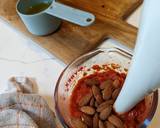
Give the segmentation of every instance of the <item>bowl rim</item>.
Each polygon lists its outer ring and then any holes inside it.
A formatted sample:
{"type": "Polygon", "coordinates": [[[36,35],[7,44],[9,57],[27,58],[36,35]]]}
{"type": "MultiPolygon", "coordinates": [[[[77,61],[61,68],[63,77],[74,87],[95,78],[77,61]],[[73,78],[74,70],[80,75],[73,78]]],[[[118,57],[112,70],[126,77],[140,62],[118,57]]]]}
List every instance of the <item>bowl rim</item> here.
{"type": "MultiPolygon", "coordinates": [[[[113,49],[120,50],[122,52],[131,56],[133,56],[133,55],[132,51],[128,51],[117,47],[113,47],[111,48],[98,48],[89,52],[86,53],[75,59],[67,65],[60,75],[57,81],[54,93],[54,99],[56,116],[58,120],[64,128],[70,128],[66,123],[59,109],[58,104],[58,94],[56,90],[58,90],[59,85],[63,75],[68,68],[70,66],[76,62],[78,62],[76,61],[92,53],[97,52],[103,52],[105,50],[113,49]]],[[[158,97],[159,95],[158,90],[155,90],[153,93],[153,98],[152,105],[147,117],[142,123],[140,126],[140,128],[147,128],[147,127],[151,122],[157,109],[158,103],[158,97]]]]}

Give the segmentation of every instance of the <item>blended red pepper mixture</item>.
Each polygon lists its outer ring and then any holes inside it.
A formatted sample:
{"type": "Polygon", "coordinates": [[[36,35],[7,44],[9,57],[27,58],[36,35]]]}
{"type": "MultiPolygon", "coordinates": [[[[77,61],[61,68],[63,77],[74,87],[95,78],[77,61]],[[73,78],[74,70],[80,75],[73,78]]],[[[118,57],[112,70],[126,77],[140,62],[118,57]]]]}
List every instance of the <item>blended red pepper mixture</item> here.
{"type": "MultiPolygon", "coordinates": [[[[85,95],[89,93],[91,91],[91,87],[87,86],[86,82],[84,82],[88,79],[98,79],[100,83],[99,85],[103,82],[107,80],[113,80],[118,79],[120,82],[119,86],[122,86],[126,77],[126,74],[124,73],[119,73],[117,72],[113,69],[106,67],[108,66],[103,66],[105,67],[103,72],[99,72],[101,69],[101,67],[97,65],[95,65],[91,68],[95,70],[96,71],[92,74],[88,75],[84,74],[86,75],[80,79],[77,84],[73,91],[70,102],[70,113],[72,117],[80,118],[82,114],[82,113],[79,109],[78,104],[79,100],[85,95]]],[[[146,108],[145,103],[144,99],[143,101],[138,104],[130,111],[129,112],[122,115],[117,115],[119,114],[113,113],[120,117],[123,121],[126,128],[137,128],[138,125],[143,122],[146,116],[145,113],[146,108]]]]}

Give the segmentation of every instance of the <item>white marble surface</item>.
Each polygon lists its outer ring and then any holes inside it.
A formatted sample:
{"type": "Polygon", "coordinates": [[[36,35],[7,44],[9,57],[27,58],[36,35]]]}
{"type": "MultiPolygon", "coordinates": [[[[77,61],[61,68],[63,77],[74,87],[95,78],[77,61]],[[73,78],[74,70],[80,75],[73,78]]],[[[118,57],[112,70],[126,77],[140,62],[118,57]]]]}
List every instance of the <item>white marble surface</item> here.
{"type": "MultiPolygon", "coordinates": [[[[3,92],[7,83],[8,78],[12,76],[27,76],[35,78],[37,81],[39,90],[39,94],[43,96],[48,102],[48,103],[53,110],[53,94],[55,85],[58,78],[60,74],[65,67],[65,65],[59,60],[42,48],[38,46],[38,45],[21,34],[14,29],[3,20],[0,20],[0,92],[3,92]]],[[[139,26],[139,18],[141,10],[141,8],[139,8],[127,21],[135,26],[139,26]]],[[[108,44],[106,40],[100,47],[104,47],[108,44]]],[[[160,126],[158,123],[154,121],[154,123],[157,123],[157,124],[153,126],[160,126]]],[[[155,127],[153,128],[157,128],[159,127],[155,127]]]]}
{"type": "Polygon", "coordinates": [[[51,107],[53,108],[53,100],[52,98],[54,89],[57,79],[61,72],[64,68],[64,64],[56,59],[56,58],[48,53],[42,48],[40,47],[32,41],[28,39],[18,32],[14,30],[11,26],[7,24],[2,20],[0,20],[0,92],[3,92],[7,83],[7,80],[12,76],[27,76],[32,77],[36,79],[39,86],[39,94],[45,97],[51,107]]]}

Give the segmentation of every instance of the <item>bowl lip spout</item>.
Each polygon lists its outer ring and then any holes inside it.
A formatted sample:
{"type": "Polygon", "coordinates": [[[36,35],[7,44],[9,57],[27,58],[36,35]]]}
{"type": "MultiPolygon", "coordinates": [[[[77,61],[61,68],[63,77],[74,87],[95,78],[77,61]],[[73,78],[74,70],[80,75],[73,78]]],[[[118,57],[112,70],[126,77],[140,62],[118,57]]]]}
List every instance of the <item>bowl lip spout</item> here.
{"type": "MultiPolygon", "coordinates": [[[[54,98],[55,108],[55,113],[58,120],[62,126],[62,127],[66,128],[70,128],[63,117],[60,111],[58,103],[58,90],[60,83],[61,80],[64,74],[69,67],[76,62],[81,59],[87,56],[88,55],[95,53],[95,54],[97,53],[101,53],[105,51],[110,51],[115,50],[120,52],[120,54],[123,53],[125,54],[125,56],[130,58],[131,59],[133,52],[122,48],[120,47],[113,47],[111,48],[99,48],[89,52],[81,56],[74,60],[69,64],[66,67],[62,72],[59,77],[57,82],[56,85],[54,93],[54,97],[52,98],[54,98]]],[[[157,90],[153,92],[153,99],[152,103],[151,108],[146,119],[144,120],[140,126],[140,128],[147,128],[153,118],[157,108],[158,102],[158,94],[159,94],[158,90],[157,90]]]]}

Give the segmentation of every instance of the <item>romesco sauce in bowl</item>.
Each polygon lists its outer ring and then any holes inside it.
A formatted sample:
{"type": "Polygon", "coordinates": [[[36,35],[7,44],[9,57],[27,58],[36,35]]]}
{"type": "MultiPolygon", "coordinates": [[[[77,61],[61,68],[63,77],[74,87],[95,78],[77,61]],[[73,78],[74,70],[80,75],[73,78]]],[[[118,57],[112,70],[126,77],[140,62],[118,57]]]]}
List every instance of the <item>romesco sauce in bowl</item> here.
{"type": "Polygon", "coordinates": [[[89,53],[79,58],[69,65],[64,71],[61,75],[57,84],[55,94],[56,110],[56,114],[61,123],[63,127],[78,128],[141,128],[145,128],[148,124],[148,123],[152,118],[156,109],[158,96],[157,93],[151,94],[138,104],[130,111],[122,115],[118,115],[113,109],[113,105],[122,87],[127,74],[127,71],[129,67],[130,61],[130,54],[115,48],[111,49],[99,49],[95,51],[89,53]]]}

